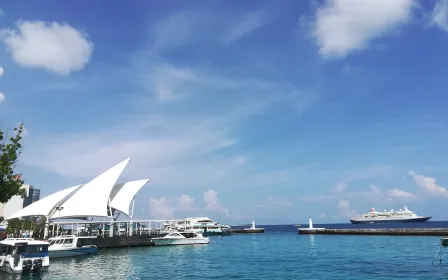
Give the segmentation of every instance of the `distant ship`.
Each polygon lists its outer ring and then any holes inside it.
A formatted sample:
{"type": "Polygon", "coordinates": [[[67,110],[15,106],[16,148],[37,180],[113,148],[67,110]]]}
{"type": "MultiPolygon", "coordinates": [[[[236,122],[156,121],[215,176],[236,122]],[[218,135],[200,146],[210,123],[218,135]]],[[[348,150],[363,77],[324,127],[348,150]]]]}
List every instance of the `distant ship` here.
{"type": "Polygon", "coordinates": [[[431,217],[425,216],[418,216],[413,212],[409,210],[405,205],[404,210],[400,209],[399,211],[394,211],[393,209],[389,211],[376,212],[374,208],[371,208],[369,213],[359,215],[354,217],[349,221],[353,224],[379,223],[405,223],[420,222],[424,222],[428,221],[431,217]]]}

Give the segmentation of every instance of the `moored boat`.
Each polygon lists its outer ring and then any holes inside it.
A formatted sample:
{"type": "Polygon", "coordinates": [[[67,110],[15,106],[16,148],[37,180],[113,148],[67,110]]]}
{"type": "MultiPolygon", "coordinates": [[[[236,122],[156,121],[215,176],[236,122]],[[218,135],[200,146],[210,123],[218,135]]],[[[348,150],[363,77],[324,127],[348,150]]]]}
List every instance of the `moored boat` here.
{"type": "Polygon", "coordinates": [[[46,241],[38,241],[31,238],[7,238],[7,239],[0,241],[0,271],[12,274],[31,273],[38,273],[41,271],[47,270],[50,264],[49,260],[48,249],[49,243],[46,241]]]}
{"type": "Polygon", "coordinates": [[[226,235],[231,235],[231,230],[230,232],[231,227],[228,225],[222,225],[218,222],[213,222],[210,218],[206,217],[191,217],[179,222],[178,222],[175,228],[178,231],[194,231],[203,235],[203,236],[226,235]]]}
{"type": "Polygon", "coordinates": [[[98,249],[96,245],[86,244],[83,242],[98,237],[94,236],[85,236],[65,235],[60,236],[49,238],[49,245],[50,245],[48,250],[50,259],[51,258],[73,257],[76,256],[85,255],[97,253],[98,249]]]}
{"type": "Polygon", "coordinates": [[[409,210],[405,205],[404,210],[400,209],[397,211],[392,210],[388,211],[382,211],[378,212],[373,208],[371,208],[369,213],[363,214],[354,217],[349,221],[353,224],[365,224],[370,223],[368,224],[381,223],[403,223],[426,222],[432,217],[428,216],[418,216],[413,212],[409,210]]]}
{"type": "Polygon", "coordinates": [[[186,245],[205,244],[209,244],[210,238],[202,236],[202,234],[192,231],[186,231],[182,232],[176,231],[172,231],[166,235],[162,237],[152,238],[152,242],[157,246],[178,245],[186,245]]]}

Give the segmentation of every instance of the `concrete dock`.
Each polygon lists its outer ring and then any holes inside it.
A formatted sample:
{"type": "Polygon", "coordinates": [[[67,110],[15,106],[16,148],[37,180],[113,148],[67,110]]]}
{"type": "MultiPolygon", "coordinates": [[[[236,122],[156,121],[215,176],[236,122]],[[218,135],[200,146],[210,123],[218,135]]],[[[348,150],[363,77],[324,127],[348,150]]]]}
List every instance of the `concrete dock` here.
{"type": "Polygon", "coordinates": [[[231,231],[233,233],[264,233],[264,228],[258,228],[256,229],[232,229],[228,230],[231,231]]]}
{"type": "Polygon", "coordinates": [[[448,236],[448,228],[393,228],[363,229],[320,229],[316,228],[312,229],[306,228],[299,228],[298,231],[299,234],[317,234],[340,235],[390,235],[413,236],[448,236]]]}

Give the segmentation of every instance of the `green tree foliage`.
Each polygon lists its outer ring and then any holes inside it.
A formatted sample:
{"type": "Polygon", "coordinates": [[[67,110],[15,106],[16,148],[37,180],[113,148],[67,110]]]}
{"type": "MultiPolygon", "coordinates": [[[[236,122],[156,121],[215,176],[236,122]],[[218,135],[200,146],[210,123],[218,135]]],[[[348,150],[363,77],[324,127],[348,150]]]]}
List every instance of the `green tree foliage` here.
{"type": "Polygon", "coordinates": [[[21,153],[23,148],[21,143],[22,137],[23,128],[23,124],[20,124],[18,127],[14,128],[14,136],[8,138],[3,131],[0,131],[0,203],[6,203],[12,196],[17,195],[22,195],[23,191],[21,187],[24,181],[20,179],[21,174],[14,174],[14,170],[17,165],[18,159],[21,153]]]}
{"type": "Polygon", "coordinates": [[[14,233],[22,230],[23,229],[25,231],[33,231],[40,227],[39,226],[39,225],[27,219],[21,220],[18,218],[13,218],[15,219],[8,220],[8,224],[7,229],[6,228],[7,233],[14,233]]]}

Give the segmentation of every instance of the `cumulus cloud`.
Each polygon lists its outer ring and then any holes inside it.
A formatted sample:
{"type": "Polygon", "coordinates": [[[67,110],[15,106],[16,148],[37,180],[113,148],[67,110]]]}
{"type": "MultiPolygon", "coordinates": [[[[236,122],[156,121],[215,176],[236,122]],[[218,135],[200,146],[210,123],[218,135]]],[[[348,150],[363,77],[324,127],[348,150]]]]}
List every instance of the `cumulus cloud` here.
{"type": "Polygon", "coordinates": [[[448,196],[448,190],[444,187],[437,185],[436,180],[435,178],[427,177],[423,175],[415,173],[414,171],[409,171],[408,173],[413,179],[416,184],[421,187],[428,193],[432,195],[439,196],[448,196]]]}
{"type": "Polygon", "coordinates": [[[149,212],[150,216],[154,219],[173,219],[173,209],[170,205],[169,201],[165,198],[163,197],[159,199],[153,198],[149,198],[149,212]]]}
{"type": "Polygon", "coordinates": [[[218,194],[216,191],[212,190],[207,190],[203,195],[203,199],[205,203],[206,204],[205,209],[206,210],[214,211],[224,213],[228,218],[230,214],[230,210],[221,206],[218,200],[217,194],[218,194]]]}
{"type": "Polygon", "coordinates": [[[349,218],[357,214],[357,212],[351,208],[350,203],[346,200],[340,200],[337,207],[338,208],[338,212],[339,216],[343,217],[347,217],[349,218]]]}
{"type": "Polygon", "coordinates": [[[448,0],[437,0],[435,4],[434,8],[431,14],[431,18],[430,23],[431,25],[435,25],[442,29],[443,31],[448,32],[448,0]]]}
{"type": "Polygon", "coordinates": [[[0,66],[0,77],[2,77],[4,73],[4,68],[0,66]]]}
{"type": "Polygon", "coordinates": [[[341,192],[346,189],[347,185],[347,184],[343,182],[339,182],[335,185],[334,190],[336,192],[341,192]]]}
{"type": "Polygon", "coordinates": [[[392,197],[400,199],[413,199],[416,197],[415,195],[411,193],[400,189],[395,188],[390,190],[389,189],[388,194],[391,198],[392,197]]]}
{"type": "Polygon", "coordinates": [[[372,185],[368,191],[364,191],[357,193],[350,193],[349,196],[354,197],[358,197],[366,199],[370,201],[375,202],[383,203],[385,202],[394,203],[398,200],[403,201],[407,201],[416,199],[415,195],[409,192],[396,188],[388,190],[384,190],[376,185],[372,185]]]}
{"type": "Polygon", "coordinates": [[[353,51],[366,48],[369,43],[375,39],[388,33],[394,29],[409,22],[412,16],[412,10],[415,5],[415,0],[396,0],[392,1],[388,0],[327,0],[325,4],[318,7],[316,11],[314,19],[307,24],[319,48],[320,54],[325,57],[342,57],[353,51]]]}
{"type": "Polygon", "coordinates": [[[4,102],[6,99],[4,93],[0,92],[0,104],[4,102]]]}
{"type": "Polygon", "coordinates": [[[190,211],[195,210],[194,200],[191,196],[184,194],[182,194],[179,198],[178,210],[181,211],[190,211]]]}
{"type": "Polygon", "coordinates": [[[4,30],[3,41],[7,48],[10,52],[14,61],[21,65],[26,67],[43,68],[60,75],[67,75],[74,71],[82,70],[90,59],[93,48],[93,44],[87,39],[87,35],[65,23],[36,21],[19,21],[15,29],[4,30]]]}

